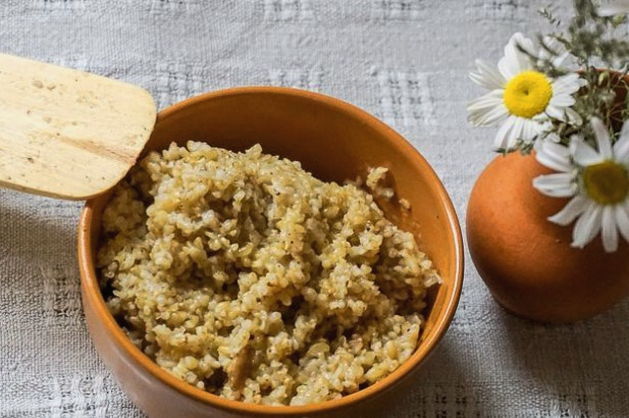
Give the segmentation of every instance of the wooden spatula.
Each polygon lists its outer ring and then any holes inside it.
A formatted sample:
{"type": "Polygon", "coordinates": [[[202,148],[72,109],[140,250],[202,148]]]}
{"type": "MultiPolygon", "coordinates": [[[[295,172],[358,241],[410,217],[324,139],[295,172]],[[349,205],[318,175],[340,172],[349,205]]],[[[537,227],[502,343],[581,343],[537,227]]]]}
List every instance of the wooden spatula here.
{"type": "Polygon", "coordinates": [[[0,185],[32,193],[67,199],[85,199],[106,191],[121,179],[135,162],[152,132],[156,117],[156,107],[150,94],[140,87],[88,73],[7,55],[0,54],[0,185]]]}

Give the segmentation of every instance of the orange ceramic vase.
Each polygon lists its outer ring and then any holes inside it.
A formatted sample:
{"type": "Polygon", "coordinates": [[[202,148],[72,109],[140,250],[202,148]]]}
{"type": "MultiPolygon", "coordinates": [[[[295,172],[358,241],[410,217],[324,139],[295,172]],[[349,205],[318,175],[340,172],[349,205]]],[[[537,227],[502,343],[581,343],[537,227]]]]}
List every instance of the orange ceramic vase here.
{"type": "Polygon", "coordinates": [[[569,200],[546,197],[532,187],[532,181],[536,176],[552,172],[538,163],[533,155],[523,156],[516,152],[495,158],[481,174],[472,192],[467,211],[467,236],[470,252],[477,270],[497,301],[508,310],[520,316],[544,322],[571,322],[589,317],[606,310],[629,294],[629,246],[622,238],[617,252],[605,253],[599,235],[582,250],[570,247],[573,225],[563,227],[552,223],[546,219],[560,210],[569,200]]]}

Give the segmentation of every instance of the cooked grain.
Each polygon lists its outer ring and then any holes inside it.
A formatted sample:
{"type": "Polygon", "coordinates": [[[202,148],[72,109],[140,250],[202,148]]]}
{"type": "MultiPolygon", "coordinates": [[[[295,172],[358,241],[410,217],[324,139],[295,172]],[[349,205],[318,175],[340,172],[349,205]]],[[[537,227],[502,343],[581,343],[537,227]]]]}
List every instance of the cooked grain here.
{"type": "MultiPolygon", "coordinates": [[[[421,328],[426,288],[440,281],[429,259],[420,252],[412,235],[401,230],[386,219],[369,193],[352,184],[342,185],[320,181],[302,169],[299,163],[264,154],[258,145],[241,154],[190,141],[185,148],[173,144],[161,153],[150,153],[115,190],[103,216],[104,239],[97,257],[101,280],[109,308],[134,343],[168,372],[193,385],[226,398],[264,404],[299,405],[337,398],[382,379],[406,361],[416,348],[421,328]]],[[[387,170],[376,168],[367,176],[366,185],[374,191],[387,170]]],[[[384,189],[378,193],[390,197],[391,191],[384,189]]]]}

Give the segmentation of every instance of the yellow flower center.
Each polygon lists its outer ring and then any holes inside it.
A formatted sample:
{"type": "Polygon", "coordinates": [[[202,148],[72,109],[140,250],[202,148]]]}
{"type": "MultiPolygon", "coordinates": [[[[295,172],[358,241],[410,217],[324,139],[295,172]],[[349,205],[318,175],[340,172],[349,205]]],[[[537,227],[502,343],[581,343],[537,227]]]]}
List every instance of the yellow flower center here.
{"type": "Polygon", "coordinates": [[[591,199],[600,204],[606,205],[615,204],[621,202],[626,198],[629,191],[629,176],[626,168],[620,164],[610,160],[601,163],[589,166],[585,168],[582,174],[583,185],[586,192],[591,199]]]}
{"type": "Polygon", "coordinates": [[[525,71],[512,78],[506,85],[504,93],[504,103],[511,114],[525,118],[532,118],[545,110],[552,97],[552,86],[550,80],[542,73],[535,71],[525,71]]]}

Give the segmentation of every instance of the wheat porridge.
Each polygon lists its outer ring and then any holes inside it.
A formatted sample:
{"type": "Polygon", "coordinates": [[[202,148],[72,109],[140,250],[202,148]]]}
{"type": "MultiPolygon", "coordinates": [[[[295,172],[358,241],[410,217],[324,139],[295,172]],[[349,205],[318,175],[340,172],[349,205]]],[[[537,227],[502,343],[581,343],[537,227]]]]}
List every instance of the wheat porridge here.
{"type": "Polygon", "coordinates": [[[258,145],[240,154],[193,141],[183,147],[173,144],[162,153],[153,152],[143,159],[116,188],[102,218],[103,239],[98,258],[101,286],[111,312],[137,347],[170,373],[194,386],[225,398],[262,404],[299,405],[338,398],[370,385],[391,373],[415,351],[422,328],[426,290],[440,280],[429,259],[419,250],[413,236],[386,220],[371,194],[389,195],[393,192],[376,188],[386,169],[374,168],[366,178],[366,191],[353,184],[340,185],[321,181],[302,169],[298,163],[264,154],[258,145]]]}

